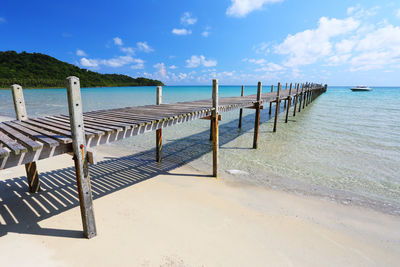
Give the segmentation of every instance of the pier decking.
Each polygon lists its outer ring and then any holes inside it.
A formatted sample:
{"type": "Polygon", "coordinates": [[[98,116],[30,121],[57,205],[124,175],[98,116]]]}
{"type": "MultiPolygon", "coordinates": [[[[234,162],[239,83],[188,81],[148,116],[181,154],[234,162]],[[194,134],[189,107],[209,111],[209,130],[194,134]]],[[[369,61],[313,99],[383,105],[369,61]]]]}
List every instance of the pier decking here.
{"type": "MultiPolygon", "coordinates": [[[[213,177],[218,175],[218,123],[222,113],[237,109],[250,108],[255,109],[255,120],[253,148],[257,148],[258,132],[260,116],[260,110],[269,106],[269,111],[271,115],[272,103],[275,103],[275,116],[273,132],[277,130],[277,123],[280,103],[284,101],[285,113],[285,122],[288,121],[290,107],[293,106],[293,115],[326,90],[327,86],[323,86],[319,84],[298,84],[283,91],[279,83],[275,92],[262,93],[262,84],[258,83],[258,91],[256,95],[243,96],[242,88],[242,96],[218,98],[218,80],[213,80],[213,94],[211,99],[187,102],[181,102],[170,104],[162,104],[161,99],[162,92],[161,87],[157,87],[157,105],[152,105],[93,111],[82,113],[82,105],[80,93],[79,79],[75,77],[68,77],[67,85],[70,114],[32,118],[27,117],[21,86],[16,85],[12,87],[17,120],[9,121],[0,123],[0,170],[21,165],[25,165],[31,192],[37,192],[40,188],[40,181],[35,162],[44,159],[66,153],[70,153],[74,155],[84,231],[85,236],[89,238],[96,235],[96,231],[93,212],[88,163],[91,154],[87,152],[93,147],[152,131],[156,131],[156,160],[161,162],[162,140],[162,133],[160,129],[198,119],[208,119],[212,122],[210,136],[213,141],[213,177]]],[[[241,128],[241,111],[238,122],[241,128]]]]}

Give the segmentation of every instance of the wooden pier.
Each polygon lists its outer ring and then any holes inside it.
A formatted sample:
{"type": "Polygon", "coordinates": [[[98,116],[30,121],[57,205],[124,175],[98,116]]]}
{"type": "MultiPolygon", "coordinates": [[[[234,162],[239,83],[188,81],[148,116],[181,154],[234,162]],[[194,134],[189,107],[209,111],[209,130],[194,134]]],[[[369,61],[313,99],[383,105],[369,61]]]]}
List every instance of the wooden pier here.
{"type": "Polygon", "coordinates": [[[295,116],[297,107],[299,112],[318,96],[327,90],[327,85],[307,83],[303,84],[290,84],[289,89],[282,90],[280,83],[268,93],[262,93],[263,85],[259,81],[256,95],[243,95],[246,88],[242,87],[241,96],[218,98],[218,81],[213,79],[212,98],[207,100],[162,104],[162,87],[157,87],[156,105],[152,105],[103,110],[88,112],[83,113],[79,79],[75,77],[67,77],[67,86],[69,115],[48,116],[35,118],[29,118],[26,111],[22,87],[18,85],[12,85],[12,89],[16,114],[16,120],[0,123],[0,170],[25,164],[30,193],[40,192],[40,174],[36,165],[36,161],[67,153],[73,155],[75,166],[84,235],[88,238],[95,237],[96,229],[88,164],[96,161],[90,148],[97,146],[152,131],[156,131],[156,145],[155,161],[162,162],[162,129],[175,125],[198,119],[205,119],[210,120],[210,136],[212,141],[213,159],[213,171],[212,176],[218,177],[218,161],[219,139],[218,130],[221,113],[240,108],[239,121],[239,129],[241,126],[243,108],[255,109],[253,148],[257,148],[258,141],[261,110],[269,104],[269,114],[275,103],[275,111],[273,131],[277,131],[278,114],[280,109],[280,103],[284,101],[285,122],[287,123],[291,105],[293,108],[293,116],[295,116]]]}

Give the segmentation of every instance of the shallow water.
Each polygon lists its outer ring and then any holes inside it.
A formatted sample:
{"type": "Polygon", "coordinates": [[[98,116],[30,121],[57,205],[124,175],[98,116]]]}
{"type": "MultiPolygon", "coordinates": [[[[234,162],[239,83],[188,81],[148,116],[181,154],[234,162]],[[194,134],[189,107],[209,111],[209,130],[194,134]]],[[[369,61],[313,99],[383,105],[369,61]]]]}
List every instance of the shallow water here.
{"type": "MultiPolygon", "coordinates": [[[[224,113],[220,128],[220,141],[221,145],[220,166],[221,171],[238,180],[305,193],[310,193],[339,200],[345,203],[352,202],[375,207],[391,213],[400,214],[400,108],[397,102],[400,97],[400,88],[375,88],[370,92],[352,92],[346,87],[329,87],[328,92],[322,95],[294,118],[291,114],[289,123],[285,125],[283,113],[279,117],[278,131],[272,134],[272,120],[269,121],[268,108],[262,111],[258,151],[251,149],[252,145],[254,118],[254,110],[244,110],[243,130],[237,130],[238,110],[224,113]]],[[[210,172],[211,159],[208,121],[199,120],[163,130],[165,144],[163,150],[164,156],[191,163],[205,172],[210,172]]],[[[85,111],[138,105],[153,104],[155,100],[155,87],[87,88],[82,90],[85,111]]],[[[25,90],[25,99],[29,116],[34,116],[67,113],[66,89],[48,89],[46,90],[25,90]]],[[[163,103],[211,98],[211,86],[168,86],[163,88],[163,103]]],[[[154,132],[113,144],[115,148],[130,149],[134,152],[154,148],[154,132]]],[[[13,110],[11,93],[7,90],[0,90],[0,116],[13,116],[13,110]]],[[[240,86],[220,86],[220,96],[240,95],[240,86]]],[[[256,87],[246,87],[246,94],[256,93],[256,87]]],[[[269,91],[269,87],[263,89],[269,91]]]]}

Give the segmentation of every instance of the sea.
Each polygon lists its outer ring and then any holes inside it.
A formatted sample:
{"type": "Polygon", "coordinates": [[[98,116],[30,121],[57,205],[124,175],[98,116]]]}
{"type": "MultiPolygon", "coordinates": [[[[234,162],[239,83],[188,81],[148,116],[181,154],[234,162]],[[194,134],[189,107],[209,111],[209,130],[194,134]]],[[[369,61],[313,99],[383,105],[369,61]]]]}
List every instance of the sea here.
{"type": "MultiPolygon", "coordinates": [[[[272,132],[274,113],[268,115],[269,105],[261,111],[261,122],[258,149],[252,149],[254,125],[254,109],[244,109],[242,129],[238,128],[239,110],[223,113],[220,125],[220,176],[229,181],[249,184],[291,192],[297,194],[310,195],[348,205],[366,206],[389,214],[400,215],[400,87],[374,87],[370,92],[353,92],[347,87],[328,86],[328,91],[320,96],[294,117],[291,109],[288,123],[284,122],[284,113],[282,108],[279,116],[277,132],[272,132]]],[[[205,120],[198,120],[180,125],[163,129],[163,157],[173,159],[192,166],[205,173],[211,173],[212,159],[209,137],[210,122],[205,120]]],[[[84,111],[153,104],[156,98],[156,87],[109,87],[107,88],[82,88],[82,94],[84,111]]],[[[67,98],[66,89],[30,89],[24,91],[28,115],[32,117],[47,115],[67,114],[67,98]]],[[[170,103],[211,98],[212,86],[164,86],[162,103],[170,103]]],[[[111,148],[125,150],[133,154],[145,151],[153,151],[155,146],[154,131],[111,144],[111,148]]],[[[0,116],[14,117],[11,90],[0,90],[0,116]]],[[[240,95],[241,86],[219,86],[219,97],[240,95]]],[[[256,94],[256,86],[245,86],[245,94],[256,94]]],[[[270,92],[270,86],[264,86],[262,90],[270,92]]]]}

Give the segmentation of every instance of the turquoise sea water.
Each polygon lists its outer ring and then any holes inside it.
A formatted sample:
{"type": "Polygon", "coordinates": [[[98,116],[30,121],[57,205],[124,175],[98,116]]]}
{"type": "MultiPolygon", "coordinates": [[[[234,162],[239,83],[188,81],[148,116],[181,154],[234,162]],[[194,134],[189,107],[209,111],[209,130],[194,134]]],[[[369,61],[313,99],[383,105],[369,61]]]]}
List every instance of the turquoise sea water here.
{"type": "MultiPolygon", "coordinates": [[[[237,129],[238,110],[222,114],[223,118],[220,125],[220,141],[221,145],[220,164],[221,172],[231,179],[307,194],[311,194],[336,200],[346,204],[355,203],[365,205],[395,214],[400,214],[400,104],[400,88],[388,87],[376,87],[372,92],[351,92],[348,87],[329,87],[328,92],[322,95],[295,117],[290,116],[289,124],[284,124],[284,114],[280,115],[277,133],[272,133],[272,120],[269,120],[268,108],[262,111],[261,120],[262,122],[258,150],[251,149],[252,145],[254,118],[254,110],[245,110],[242,130],[237,129]]],[[[206,172],[210,172],[211,162],[210,144],[208,140],[209,130],[209,121],[198,120],[182,125],[164,129],[164,157],[187,162],[206,172]]],[[[155,87],[91,88],[82,89],[84,111],[150,104],[155,103],[155,87]]],[[[29,116],[34,116],[67,113],[66,89],[48,89],[46,90],[25,90],[25,99],[29,116]]],[[[163,90],[163,103],[211,98],[211,86],[165,86],[163,90]]],[[[149,133],[112,144],[115,148],[129,149],[133,152],[154,149],[154,133],[149,133]]],[[[0,90],[0,116],[14,116],[11,92],[7,90],[0,90]]],[[[220,96],[232,96],[240,94],[240,86],[220,86],[220,96]]],[[[246,86],[245,94],[253,94],[257,91],[255,86],[246,86]]],[[[263,89],[269,91],[269,86],[263,89]]]]}

